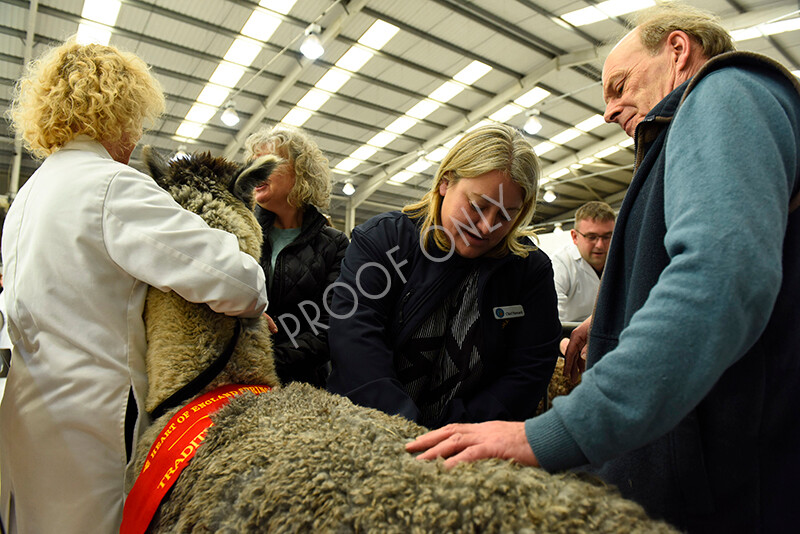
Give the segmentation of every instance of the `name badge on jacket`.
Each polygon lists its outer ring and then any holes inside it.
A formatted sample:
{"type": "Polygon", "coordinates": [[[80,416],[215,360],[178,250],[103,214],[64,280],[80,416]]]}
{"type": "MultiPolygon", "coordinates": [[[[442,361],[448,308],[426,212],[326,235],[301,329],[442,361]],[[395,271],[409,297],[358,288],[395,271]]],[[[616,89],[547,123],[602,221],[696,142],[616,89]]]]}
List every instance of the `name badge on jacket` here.
{"type": "Polygon", "coordinates": [[[521,317],[525,315],[525,313],[522,305],[510,305],[512,306],[495,307],[493,310],[494,317],[499,320],[513,318],[517,317],[521,317]]]}

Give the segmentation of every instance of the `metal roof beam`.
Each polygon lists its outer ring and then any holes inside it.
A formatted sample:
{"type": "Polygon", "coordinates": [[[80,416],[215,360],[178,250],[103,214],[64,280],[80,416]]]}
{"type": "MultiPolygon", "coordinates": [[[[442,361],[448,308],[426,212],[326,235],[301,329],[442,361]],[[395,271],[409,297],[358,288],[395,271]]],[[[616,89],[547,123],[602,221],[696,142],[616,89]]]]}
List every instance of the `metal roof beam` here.
{"type": "MultiPolygon", "coordinates": [[[[225,157],[232,159],[242,147],[247,137],[257,129],[267,114],[295,84],[313,62],[303,57],[295,68],[286,76],[263,102],[261,107],[247,122],[230,143],[226,147],[224,153],[225,157]]],[[[345,5],[345,11],[330,24],[320,36],[323,46],[331,42],[342,30],[346,23],[362,10],[368,0],[352,0],[345,5]]]]}
{"type": "MultiPolygon", "coordinates": [[[[31,60],[35,34],[35,29],[38,10],[38,0],[31,0],[28,12],[28,16],[24,52],[23,65],[27,65],[31,60]]],[[[17,132],[15,136],[14,149],[14,153],[8,193],[11,197],[15,196],[19,188],[20,174],[22,163],[22,136],[17,132]]]]}
{"type": "MultiPolygon", "coordinates": [[[[587,147],[542,169],[542,176],[545,177],[553,173],[576,163],[585,158],[592,157],[598,152],[616,145],[630,138],[624,131],[620,132],[612,136],[587,147]]],[[[559,181],[553,180],[547,183],[557,184],[559,181]]]]}
{"type": "Polygon", "coordinates": [[[512,84],[488,102],[472,111],[467,116],[453,124],[427,142],[419,146],[417,150],[411,152],[383,171],[373,176],[365,183],[360,185],[353,197],[353,203],[356,207],[365,200],[394,174],[409,164],[413,158],[416,158],[420,150],[427,152],[448,141],[455,136],[481,120],[519,96],[532,89],[544,76],[558,68],[558,59],[552,59],[526,76],[520,81],[512,84]]]}

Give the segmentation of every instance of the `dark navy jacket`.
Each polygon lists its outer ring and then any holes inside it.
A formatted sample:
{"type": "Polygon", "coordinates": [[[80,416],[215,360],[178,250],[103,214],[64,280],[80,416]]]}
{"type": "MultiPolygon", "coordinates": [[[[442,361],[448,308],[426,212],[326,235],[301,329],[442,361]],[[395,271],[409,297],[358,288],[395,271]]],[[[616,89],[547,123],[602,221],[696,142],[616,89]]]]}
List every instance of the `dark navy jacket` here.
{"type": "MultiPolygon", "coordinates": [[[[478,285],[480,319],[483,324],[481,354],[484,367],[481,386],[472,398],[455,398],[448,405],[439,424],[495,420],[522,420],[533,415],[553,372],[561,332],[551,264],[544,252],[536,251],[523,258],[511,255],[498,259],[489,258],[465,259],[454,254],[446,261],[431,261],[422,251],[416,222],[400,212],[390,212],[373,218],[354,230],[334,292],[329,337],[333,370],[328,382],[329,391],[347,396],[356,403],[418,420],[418,410],[397,379],[394,364],[397,351],[441,302],[442,298],[478,263],[480,267],[478,285]],[[498,318],[495,308],[523,305],[524,317],[498,318]]],[[[432,257],[443,257],[438,250],[432,257]]]]}

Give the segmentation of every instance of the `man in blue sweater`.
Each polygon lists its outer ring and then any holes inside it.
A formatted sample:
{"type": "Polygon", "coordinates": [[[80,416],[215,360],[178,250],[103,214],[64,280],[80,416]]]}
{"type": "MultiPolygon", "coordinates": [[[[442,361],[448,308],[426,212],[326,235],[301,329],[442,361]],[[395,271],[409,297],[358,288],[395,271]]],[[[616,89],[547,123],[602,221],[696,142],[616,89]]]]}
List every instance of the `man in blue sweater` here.
{"type": "Polygon", "coordinates": [[[424,460],[444,456],[448,465],[490,457],[508,458],[556,472],[585,465],[645,507],[648,512],[690,532],[783,532],[800,524],[800,408],[800,210],[796,210],[800,180],[800,84],[787,70],[767,57],[734,51],[730,36],[709,14],[673,3],[643,13],[636,27],[609,54],[602,73],[607,122],[616,122],[636,140],[636,169],[620,211],[590,332],[588,321],[577,330],[569,352],[568,367],[581,365],[576,355],[590,338],[583,381],[569,396],[556,399],[551,410],[522,424],[496,421],[477,425],[451,425],[425,435],[406,446],[424,460]]]}

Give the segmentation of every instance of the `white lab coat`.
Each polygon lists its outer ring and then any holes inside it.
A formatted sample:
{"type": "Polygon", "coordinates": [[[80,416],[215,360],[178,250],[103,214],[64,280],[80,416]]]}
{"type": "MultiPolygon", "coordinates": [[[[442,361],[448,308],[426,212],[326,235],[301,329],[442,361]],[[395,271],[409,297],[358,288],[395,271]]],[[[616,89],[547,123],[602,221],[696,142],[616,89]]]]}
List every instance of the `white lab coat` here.
{"type": "Polygon", "coordinates": [[[0,294],[0,349],[10,350],[12,347],[11,341],[8,332],[6,321],[6,316],[5,301],[0,294]]]}
{"type": "Polygon", "coordinates": [[[581,257],[580,252],[574,243],[571,243],[553,255],[551,259],[554,272],[554,280],[557,293],[559,317],[562,322],[581,322],[592,314],[600,283],[600,279],[593,267],[581,257]]]}
{"type": "Polygon", "coordinates": [[[255,259],[239,251],[237,237],[209,227],[198,216],[183,209],[149,177],[112,159],[102,145],[83,135],[47,159],[19,192],[6,217],[2,241],[9,332],[14,344],[12,364],[0,413],[0,514],[8,533],[118,533],[122,513],[126,465],[125,422],[129,393],[132,387],[139,412],[133,444],[149,422],[143,407],[147,385],[144,357],[146,345],[142,313],[148,284],[165,291],[173,290],[191,302],[205,302],[217,312],[250,317],[261,315],[267,304],[263,271],[255,259]]]}

